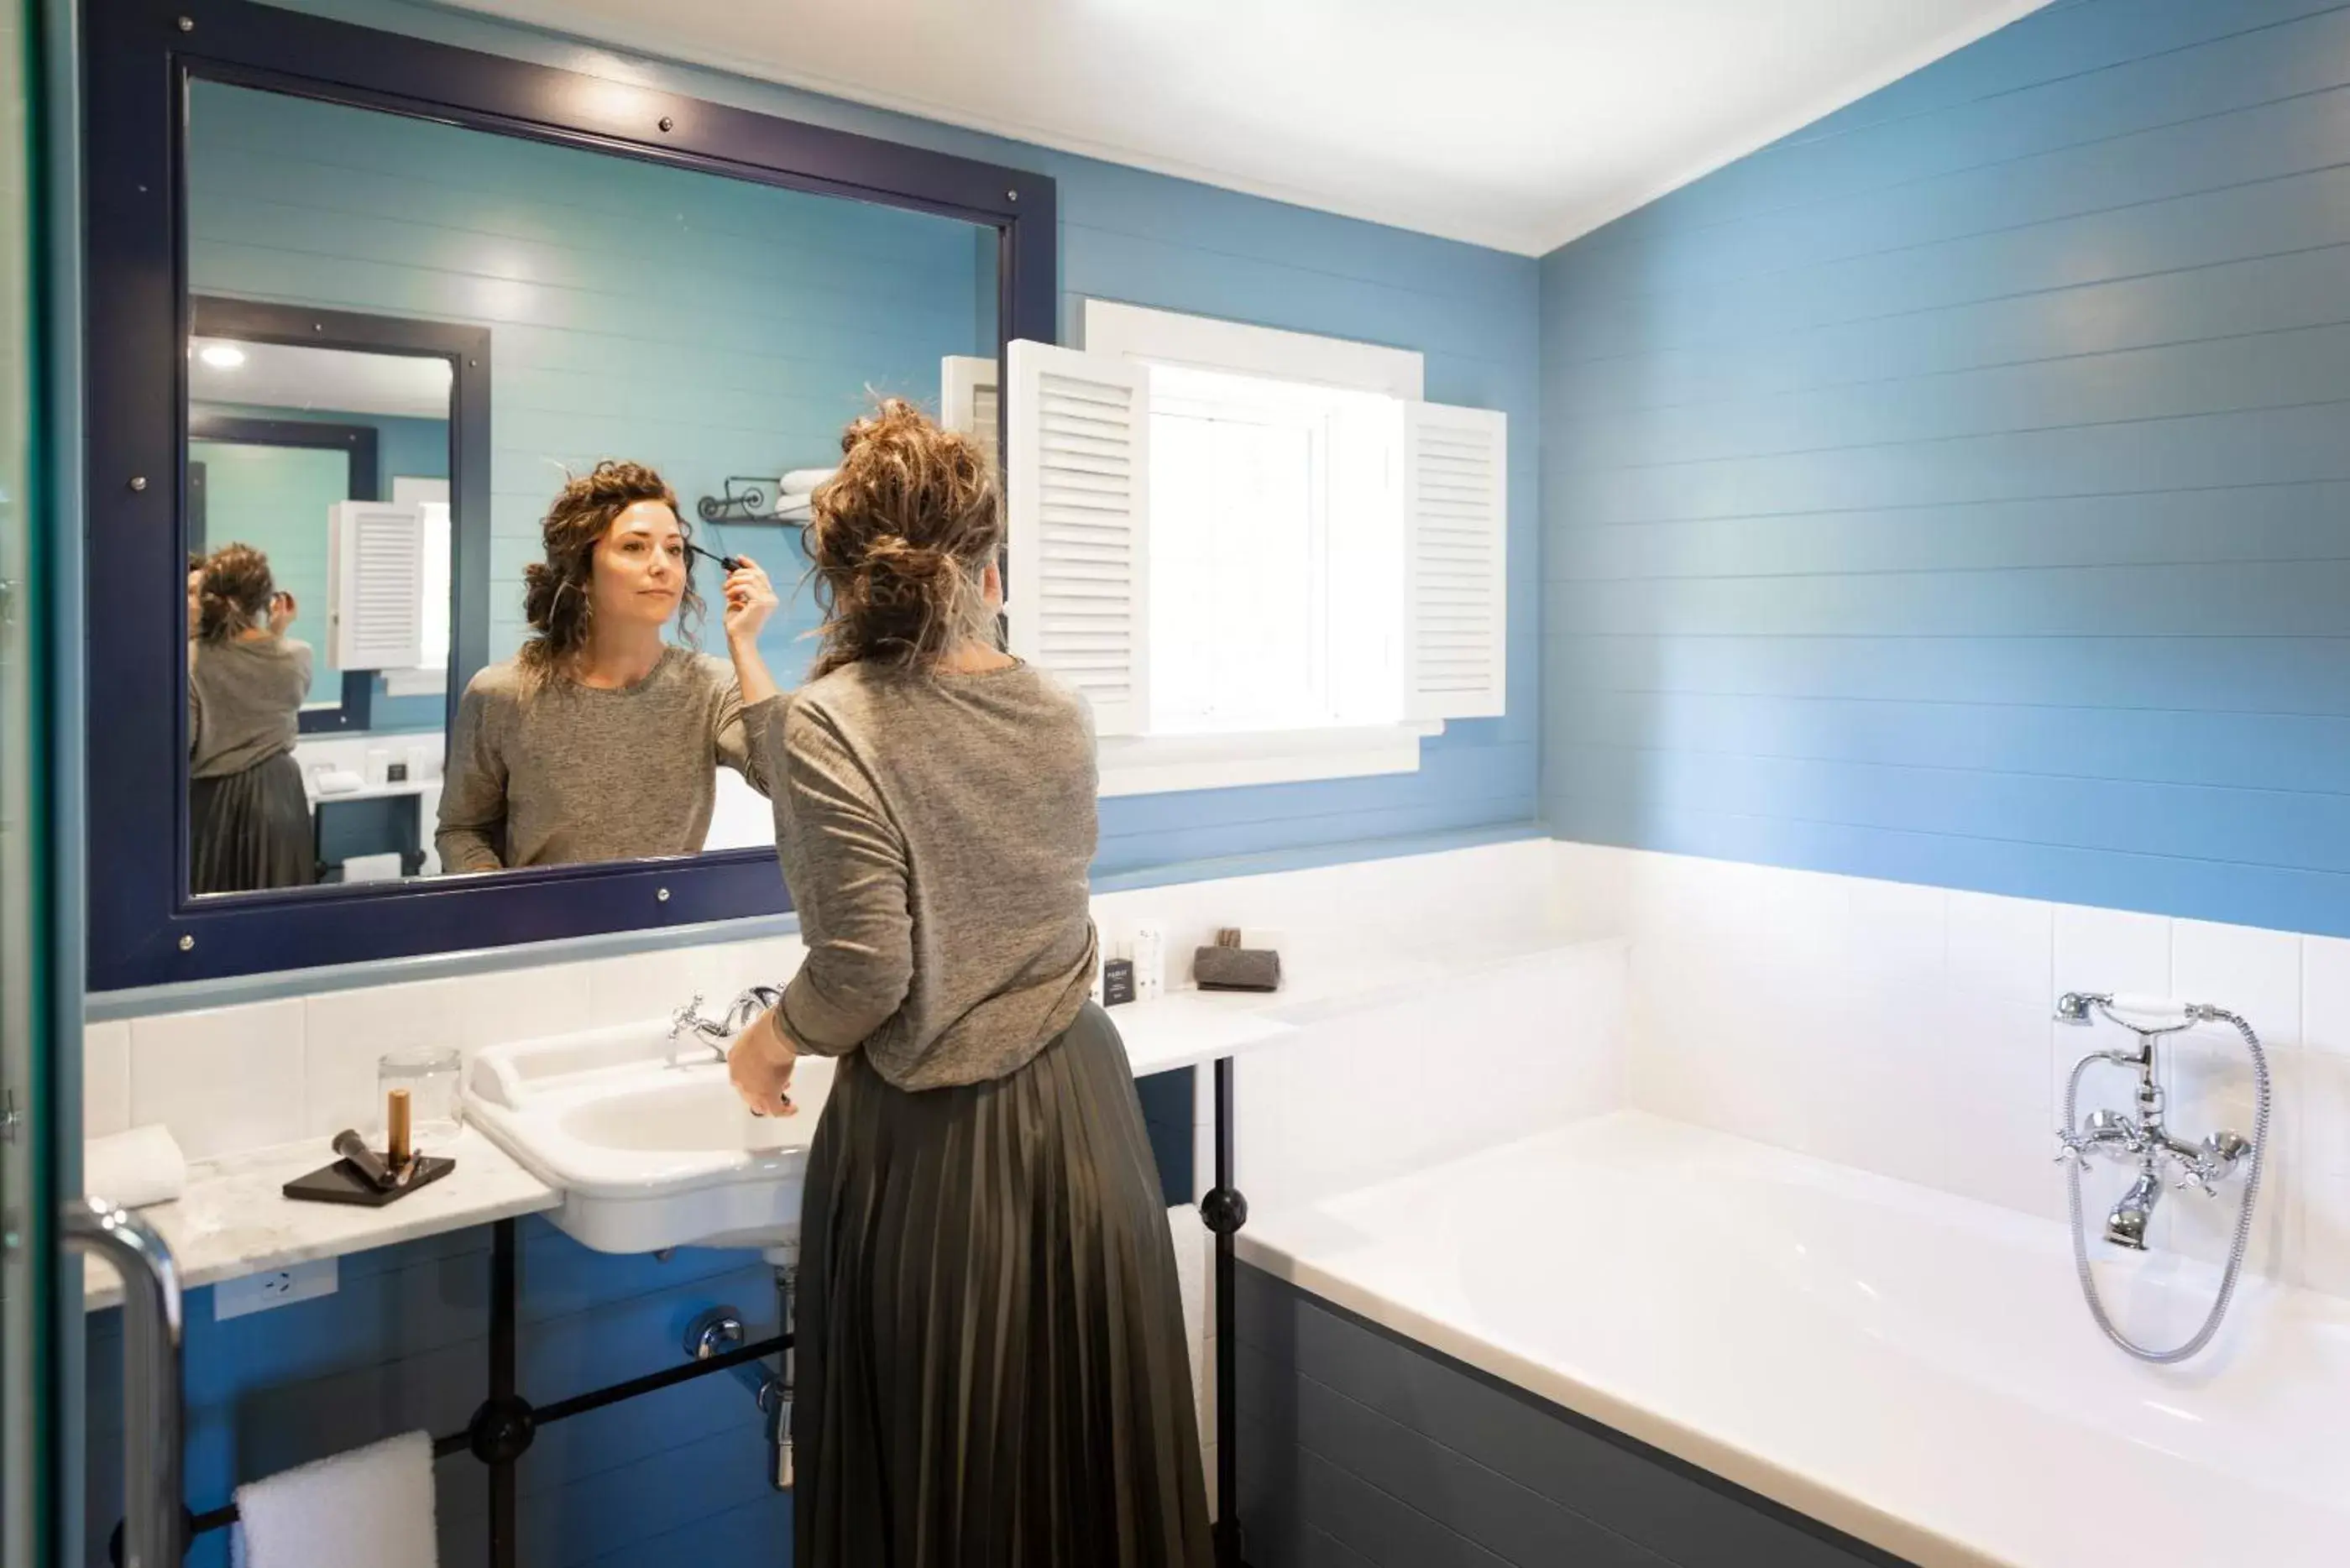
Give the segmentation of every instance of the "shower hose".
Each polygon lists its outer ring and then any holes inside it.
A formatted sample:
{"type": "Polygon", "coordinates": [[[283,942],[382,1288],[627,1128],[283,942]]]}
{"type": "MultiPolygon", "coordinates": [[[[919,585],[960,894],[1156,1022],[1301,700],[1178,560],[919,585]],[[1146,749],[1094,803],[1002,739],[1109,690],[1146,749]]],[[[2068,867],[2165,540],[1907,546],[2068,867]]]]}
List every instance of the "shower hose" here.
{"type": "MultiPolygon", "coordinates": [[[[2134,1341],[2115,1324],[2102,1303],[2090,1263],[2082,1205],[2082,1158],[2068,1159],[2069,1205],[2074,1260],[2082,1291],[2093,1318],[2105,1335],[2128,1354],[2149,1363],[2167,1365],[2185,1361],[2200,1352],[2214,1336],[2230,1304],[2247,1252],[2267,1147],[2271,1105],[2271,1078],[2264,1053],[2255,1032],[2241,1016],[2213,1007],[2199,1007],[2197,1020],[2229,1023],[2238,1032],[2250,1055],[2255,1078],[2255,1107],[2251,1155],[2230,1251],[2214,1303],[2200,1327],[2189,1340],[2170,1350],[2155,1350],[2134,1341]]],[[[2090,1065],[2119,1059],[2095,1053],[2074,1064],[2065,1093],[2064,1127],[2076,1127],[2078,1090],[2084,1074],[2090,1065]]],[[[2178,1033],[2173,1029],[2147,1033],[2178,1033]]]]}

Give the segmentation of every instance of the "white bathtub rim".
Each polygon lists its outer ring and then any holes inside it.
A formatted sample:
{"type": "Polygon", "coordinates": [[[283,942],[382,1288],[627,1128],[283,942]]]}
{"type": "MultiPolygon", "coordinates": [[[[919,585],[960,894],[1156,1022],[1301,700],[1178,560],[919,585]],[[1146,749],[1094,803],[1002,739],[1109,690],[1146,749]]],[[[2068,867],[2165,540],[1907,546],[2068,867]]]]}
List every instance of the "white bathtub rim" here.
{"type": "Polygon", "coordinates": [[[1332,1269],[1311,1263],[1243,1231],[1236,1239],[1241,1261],[1400,1335],[1842,1532],[1925,1568],[2013,1568],[2005,1561],[1855,1498],[1833,1484],[1666,1415],[1586,1377],[1512,1350],[1492,1339],[1400,1303],[1332,1269]]]}
{"type": "MultiPolygon", "coordinates": [[[[1572,1412],[1607,1426],[1924,1568],[2016,1568],[2019,1563],[2072,1560],[2069,1552],[2052,1557],[2036,1543],[2037,1525],[2012,1515],[1998,1521],[1942,1513],[1928,1523],[1924,1508],[1878,1506],[1857,1493],[1859,1477],[1834,1468],[1817,1471],[1757,1447],[1751,1433],[1734,1437],[1703,1424],[1707,1412],[1662,1408],[1653,1394],[1609,1378],[1589,1365],[1560,1360],[1555,1346],[1520,1350],[1512,1334],[1482,1323],[1453,1318],[1442,1302],[1413,1303],[1392,1295],[1391,1248],[1363,1254],[1367,1278],[1349,1271],[1352,1259],[1323,1251],[1314,1231],[1318,1222],[1336,1225],[1348,1233],[1331,1241],[1336,1250],[1362,1235],[1357,1221],[1325,1212],[1323,1202],[1375,1203],[1383,1190],[1419,1189],[1431,1171],[1420,1171],[1257,1219],[1235,1239],[1242,1260],[1377,1324],[1572,1412]]],[[[1643,1111],[1618,1110],[1443,1164],[1447,1179],[1474,1182],[1483,1168],[1503,1168],[1530,1147],[1607,1124],[1748,1150],[1785,1171],[1846,1189],[1880,1189],[1965,1227],[2042,1231],[2047,1223],[2021,1213],[1643,1111]]],[[[2247,1280],[2237,1310],[2251,1311],[2266,1297],[2288,1298],[2274,1304],[2329,1324],[2350,1324],[2350,1302],[2267,1281],[2247,1280]]],[[[2291,1506],[2301,1514],[2310,1502],[2296,1498],[2291,1506]]]]}

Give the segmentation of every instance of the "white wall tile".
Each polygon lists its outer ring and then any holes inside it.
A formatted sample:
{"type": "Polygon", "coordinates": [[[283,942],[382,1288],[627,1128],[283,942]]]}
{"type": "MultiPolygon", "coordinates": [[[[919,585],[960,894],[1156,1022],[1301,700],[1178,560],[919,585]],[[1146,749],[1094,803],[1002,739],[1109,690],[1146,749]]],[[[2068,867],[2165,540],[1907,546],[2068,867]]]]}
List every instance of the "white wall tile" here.
{"type": "Polygon", "coordinates": [[[699,994],[707,1012],[716,1012],[752,984],[782,985],[796,971],[801,950],[797,940],[725,943],[673,949],[603,960],[578,967],[586,971],[592,1022],[598,1025],[667,1017],[699,994]]]}
{"type": "Polygon", "coordinates": [[[2173,921],[2172,988],[2180,1000],[2218,1004],[2243,1015],[2257,1032],[2265,1046],[2297,1047],[2303,1034],[2303,938],[2295,934],[2260,929],[2188,920],[2173,921]]]}
{"type": "Polygon", "coordinates": [[[125,1021],[91,1024],[85,1028],[83,1044],[83,1136],[85,1139],[109,1136],[129,1129],[130,1124],[130,1025],[125,1021]]]}
{"type": "Polygon", "coordinates": [[[1820,1107],[1814,1120],[1814,1149],[1829,1158],[1907,1180],[1935,1184],[1947,1168],[1938,1139],[1921,1136],[1910,1118],[1887,1114],[1887,1107],[1950,1101],[1963,1088],[1947,1058],[1945,1018],[1940,1008],[1948,942],[1946,894],[1940,889],[1888,882],[1841,878],[1846,929],[1839,959],[1840,1015],[1832,1025],[1848,1044],[1842,1062],[1805,1063],[1804,1090],[1820,1107]]]}
{"type": "Polygon", "coordinates": [[[465,981],[442,980],[321,993],[303,999],[305,1046],[304,1110],[299,1136],[328,1137],[348,1127],[369,1133],[383,1120],[377,1098],[379,1059],[389,1051],[421,1046],[460,1046],[465,981]]]}
{"type": "Polygon", "coordinates": [[[2301,1183],[2302,1282],[2312,1289],[2350,1298],[2350,1054],[2309,1052],[2303,1055],[2297,1079],[2303,1104],[2301,1183]]]}
{"type": "Polygon", "coordinates": [[[2309,1051],[2350,1057],[2350,940],[2313,936],[2303,938],[2303,1040],[2309,1051]]]}
{"type": "Polygon", "coordinates": [[[460,1045],[469,1053],[485,1045],[575,1032],[594,1026],[598,1020],[593,1005],[590,978],[593,964],[571,963],[467,977],[452,982],[457,989],[456,1025],[460,1045]]]}
{"type": "Polygon", "coordinates": [[[303,1136],[306,1069],[304,1002],[286,1000],[135,1020],[130,1026],[130,1124],[164,1123],[191,1160],[292,1141],[303,1136]]]}
{"type": "Polygon", "coordinates": [[[1554,844],[1551,895],[1546,912],[1551,926],[1564,940],[1624,934],[1626,929],[1630,857],[1621,850],[1561,840],[1554,844]]]}
{"type": "Polygon", "coordinates": [[[2049,1091],[2047,1063],[2053,981],[2054,908],[2044,903],[1953,890],[1948,897],[1948,946],[1940,995],[1942,1054],[1948,1071],[1929,1140],[1941,1171],[1929,1184],[2054,1220],[2064,1216],[2062,1174],[2051,1159],[2057,1113],[2049,1091]]]}
{"type": "MultiPolygon", "coordinates": [[[[2303,1106],[2298,1070],[2303,1009],[2302,939],[2294,934],[2179,919],[2173,924],[2172,988],[2181,1000],[2214,1003],[2241,1014],[2257,1033],[2271,1069],[2272,1087],[2266,1166],[2247,1265],[2270,1276],[2296,1282],[2301,1272],[2301,1128],[2303,1106]]],[[[2157,1050],[2163,1063],[2167,1118],[2174,1133],[2196,1141],[2222,1127],[2250,1137],[2255,1125],[2255,1082],[2250,1054],[2234,1029],[2208,1025],[2171,1038],[2157,1050]]],[[[2215,1199],[2186,1190],[2170,1194],[2162,1206],[2169,1226],[2159,1239],[2190,1256],[2220,1262],[2230,1249],[2241,1193],[2241,1180],[2221,1185],[2215,1199]]]]}

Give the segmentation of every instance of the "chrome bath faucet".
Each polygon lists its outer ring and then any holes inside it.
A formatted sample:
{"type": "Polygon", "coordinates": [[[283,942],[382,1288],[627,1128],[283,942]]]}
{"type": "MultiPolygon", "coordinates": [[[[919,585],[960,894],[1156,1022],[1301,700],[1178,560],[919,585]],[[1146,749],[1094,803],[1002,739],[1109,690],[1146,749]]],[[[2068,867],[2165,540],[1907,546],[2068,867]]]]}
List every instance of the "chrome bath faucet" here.
{"type": "MultiPolygon", "coordinates": [[[[2157,1078],[2154,1040],[2199,1023],[2217,1022],[2226,1016],[2218,1010],[2190,1005],[2181,1009],[2178,1023],[2134,1029],[2136,1047],[2092,1054],[2085,1061],[2104,1060],[2137,1073],[2137,1116],[2106,1108],[2093,1113],[2077,1127],[2060,1128],[2060,1158],[2085,1159],[2095,1154],[2138,1164],[2140,1174],[2107,1215],[2103,1237],[2111,1244],[2141,1251],[2146,1249],[2147,1225],[2160,1199],[2166,1171],[2171,1185],[2214,1194],[2215,1184],[2230,1175],[2251,1150],[2251,1142],[2233,1131],[2220,1130],[2195,1144],[2175,1136],[2165,1126],[2165,1095],[2157,1078]]],[[[2113,998],[2069,992],[2058,1002],[2057,1017],[2064,1022],[2086,1025],[2094,1012],[2112,1006],[2113,998]]]]}

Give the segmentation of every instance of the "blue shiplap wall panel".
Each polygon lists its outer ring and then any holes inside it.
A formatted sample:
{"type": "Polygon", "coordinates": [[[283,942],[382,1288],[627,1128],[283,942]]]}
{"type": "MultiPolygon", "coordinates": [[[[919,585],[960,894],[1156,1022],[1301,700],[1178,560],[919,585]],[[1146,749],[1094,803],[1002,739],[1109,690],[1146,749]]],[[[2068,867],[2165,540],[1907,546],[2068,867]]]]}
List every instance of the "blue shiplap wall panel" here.
{"type": "Polygon", "coordinates": [[[1543,263],[1544,806],[1556,833],[1581,839],[2317,931],[2350,932],[2350,7],[2296,0],[2074,0],[2054,5],[1555,253],[1543,263]]]}

